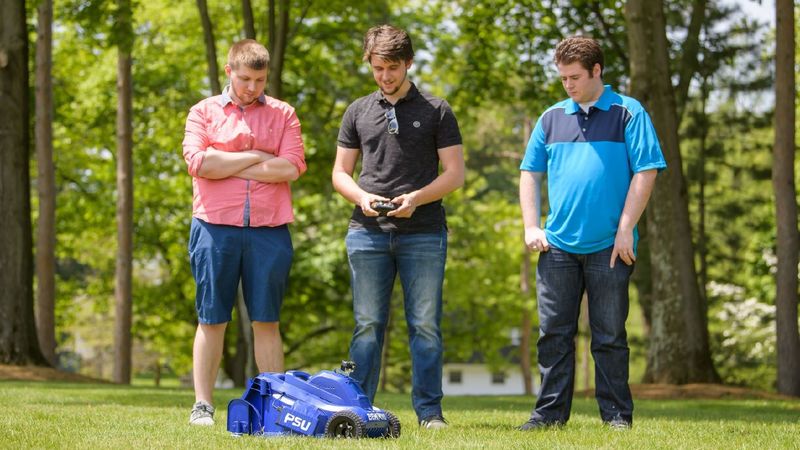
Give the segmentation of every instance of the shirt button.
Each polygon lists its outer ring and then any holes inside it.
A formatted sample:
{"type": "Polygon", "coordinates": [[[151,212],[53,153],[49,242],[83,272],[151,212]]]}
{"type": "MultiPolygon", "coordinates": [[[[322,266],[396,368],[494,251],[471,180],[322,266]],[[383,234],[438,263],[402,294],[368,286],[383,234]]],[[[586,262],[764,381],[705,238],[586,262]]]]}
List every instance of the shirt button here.
{"type": "Polygon", "coordinates": [[[584,117],[584,120],[588,120],[588,117],[584,117]]]}
{"type": "Polygon", "coordinates": [[[584,132],[587,130],[584,128],[582,128],[582,131],[584,132]]]}

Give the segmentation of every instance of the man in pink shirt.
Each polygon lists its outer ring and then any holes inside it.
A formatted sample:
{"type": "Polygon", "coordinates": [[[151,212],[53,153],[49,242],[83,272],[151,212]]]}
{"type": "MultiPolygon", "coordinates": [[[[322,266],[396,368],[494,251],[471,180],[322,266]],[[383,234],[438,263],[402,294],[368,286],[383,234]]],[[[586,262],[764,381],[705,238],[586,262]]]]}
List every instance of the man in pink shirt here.
{"type": "Polygon", "coordinates": [[[265,47],[253,40],[246,39],[235,43],[230,50],[225,70],[230,82],[221,95],[209,97],[192,107],[187,119],[183,144],[183,155],[193,180],[193,214],[189,244],[190,261],[196,284],[196,306],[199,322],[193,348],[193,374],[196,400],[188,423],[195,425],[214,425],[212,399],[214,383],[221,359],[226,325],[230,320],[238,286],[240,281],[254,334],[255,359],[260,372],[283,372],[283,350],[279,327],[279,312],[293,256],[293,249],[287,224],[294,221],[289,182],[296,180],[306,169],[300,124],[293,108],[286,103],[264,95],[270,57],[265,47]]]}

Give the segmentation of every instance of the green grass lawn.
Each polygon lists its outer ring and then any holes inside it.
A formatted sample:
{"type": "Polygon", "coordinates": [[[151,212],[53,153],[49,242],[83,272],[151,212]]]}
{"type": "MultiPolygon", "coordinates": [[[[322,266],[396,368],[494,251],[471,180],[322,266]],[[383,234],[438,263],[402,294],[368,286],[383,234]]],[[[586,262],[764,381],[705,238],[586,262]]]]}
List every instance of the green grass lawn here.
{"type": "Polygon", "coordinates": [[[408,394],[378,395],[377,404],[396,413],[403,424],[402,436],[396,440],[336,441],[301,437],[287,438],[232,437],[225,429],[226,405],[231,398],[241,396],[241,389],[217,391],[217,425],[208,428],[192,427],[186,424],[193,397],[191,390],[177,388],[123,387],[112,385],[1,381],[0,386],[0,448],[117,448],[188,448],[407,448],[422,449],[445,448],[610,448],[664,448],[711,449],[752,448],[756,449],[800,448],[800,401],[730,400],[637,400],[634,427],[631,431],[612,431],[601,426],[594,399],[575,398],[570,424],[560,429],[523,433],[514,428],[526,420],[534,400],[529,397],[447,397],[444,402],[445,414],[452,426],[448,429],[436,432],[418,430],[408,394]]]}

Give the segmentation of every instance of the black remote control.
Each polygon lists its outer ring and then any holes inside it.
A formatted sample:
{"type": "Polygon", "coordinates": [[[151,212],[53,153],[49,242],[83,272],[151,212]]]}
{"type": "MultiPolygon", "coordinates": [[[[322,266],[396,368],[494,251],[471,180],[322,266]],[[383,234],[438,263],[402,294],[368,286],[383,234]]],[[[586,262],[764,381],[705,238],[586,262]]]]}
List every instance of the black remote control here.
{"type": "Polygon", "coordinates": [[[379,216],[384,216],[390,211],[397,209],[399,205],[388,201],[376,201],[371,203],[371,207],[381,215],[379,216]]]}

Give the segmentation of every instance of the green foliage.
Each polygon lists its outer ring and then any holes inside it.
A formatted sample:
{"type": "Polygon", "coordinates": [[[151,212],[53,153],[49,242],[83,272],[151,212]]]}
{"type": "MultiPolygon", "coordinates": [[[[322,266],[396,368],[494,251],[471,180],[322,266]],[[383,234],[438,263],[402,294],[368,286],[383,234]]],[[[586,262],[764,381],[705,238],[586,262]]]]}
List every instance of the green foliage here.
{"type": "Polygon", "coordinates": [[[496,191],[480,196],[476,195],[481,191],[482,179],[469,184],[465,189],[454,194],[449,202],[450,207],[448,261],[445,289],[446,294],[443,331],[446,336],[445,357],[451,361],[468,361],[475,354],[479,355],[494,368],[509,363],[502,359],[500,350],[510,345],[512,330],[521,327],[522,308],[535,309],[535,305],[523,303],[519,289],[521,260],[523,246],[518,205],[496,191]]]}
{"type": "Polygon", "coordinates": [[[769,66],[772,56],[763,49],[772,47],[765,27],[744,16],[736,8],[720,7],[711,10],[702,35],[701,67],[693,100],[687,106],[681,134],[698,267],[706,267],[705,288],[709,305],[709,325],[714,363],[724,382],[770,389],[774,387],[776,369],[774,308],[775,286],[775,214],[771,180],[772,148],[772,101],[766,101],[773,86],[769,66]]]}
{"type": "MultiPolygon", "coordinates": [[[[465,188],[445,198],[450,234],[445,289],[444,341],[447,360],[464,360],[478,352],[495,368],[507,363],[499,356],[513,329],[520,326],[522,308],[536,309],[519,294],[522,241],[517,194],[518,167],[532,126],[544,108],[565,97],[552,63],[552,48],[563,36],[581,33],[599,37],[606,50],[605,82],[624,89],[627,74],[626,33],[621,0],[485,1],[380,2],[335,0],[327,2],[291,2],[291,30],[283,74],[284,99],[295,107],[302,125],[309,171],[292,185],[297,220],[291,227],[296,254],[281,317],[288,368],[328,367],[346,357],[353,324],[344,237],[352,207],[331,189],[330,178],[339,123],[348,103],[376,89],[368,67],[361,59],[361,39],[366,28],[386,21],[408,28],[417,52],[410,78],[422,88],[447,99],[455,111],[463,134],[468,172],[465,188]]],[[[132,1],[133,40],[124,42],[118,32],[124,12],[111,0],[71,0],[55,4],[54,51],[54,139],[57,186],[57,331],[62,352],[91,348],[104,355],[110,349],[116,236],[115,215],[116,48],[132,44],[134,104],[134,323],[137,371],[149,371],[157,360],[181,376],[189,370],[195,321],[194,288],[186,252],[191,210],[191,181],[181,154],[185,116],[193,104],[210,94],[200,20],[195,2],[132,1]]],[[[744,290],[736,299],[709,293],[709,318],[718,367],[727,381],[769,387],[775,360],[767,345],[761,359],[752,359],[747,347],[756,330],[731,320],[749,299],[758,299],[755,311],[772,304],[775,287],[768,257],[774,254],[774,215],[769,178],[771,139],[770,105],[762,105],[764,89],[770,86],[768,35],[757,25],[714,3],[701,38],[701,76],[707,79],[710,96],[703,108],[695,79],[681,134],[696,243],[704,242],[709,282],[730,284],[744,290]],[[705,236],[699,236],[699,184],[705,173],[705,236]],[[700,161],[700,140],[705,139],[704,166],[700,161]]],[[[402,391],[409,385],[410,364],[400,288],[393,299],[387,370],[389,390],[402,391]]],[[[221,68],[230,44],[244,35],[238,2],[208,1],[221,68]]],[[[680,58],[690,1],[668,2],[673,60],[680,58]]],[[[266,42],[266,4],[253,3],[259,40],[266,42]]],[[[102,374],[111,364],[104,360],[84,361],[84,371],[102,374]]]]}

